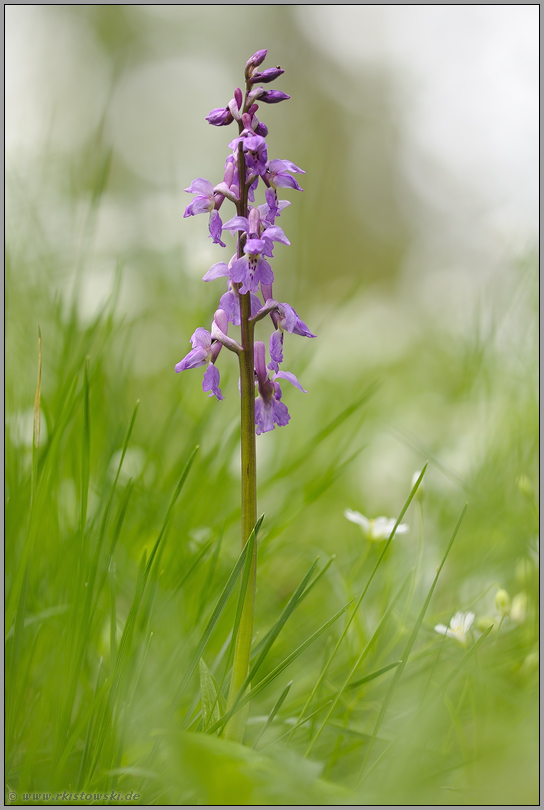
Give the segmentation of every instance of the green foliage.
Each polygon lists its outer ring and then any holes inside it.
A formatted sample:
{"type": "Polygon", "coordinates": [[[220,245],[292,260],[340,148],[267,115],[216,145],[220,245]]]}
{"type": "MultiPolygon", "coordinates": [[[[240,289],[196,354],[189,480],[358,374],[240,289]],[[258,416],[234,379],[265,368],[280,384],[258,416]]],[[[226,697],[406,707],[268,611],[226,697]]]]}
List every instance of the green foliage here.
{"type": "MultiPolygon", "coordinates": [[[[184,243],[159,248],[133,239],[122,249],[104,249],[97,221],[116,207],[131,215],[156,189],[131,172],[112,148],[104,118],[74,156],[45,155],[41,178],[8,174],[6,377],[6,782],[21,805],[25,793],[75,791],[139,793],[139,805],[532,804],[537,802],[538,483],[536,354],[538,345],[534,256],[511,263],[487,290],[484,311],[475,311],[457,332],[405,300],[397,273],[407,235],[400,225],[389,240],[370,227],[361,230],[353,207],[334,205],[334,222],[315,189],[349,173],[343,148],[346,112],[339,112],[317,85],[308,91],[308,111],[297,132],[307,133],[309,119],[320,122],[314,140],[296,142],[289,156],[316,178],[297,223],[281,215],[293,243],[305,246],[287,274],[287,286],[300,287],[301,315],[319,335],[317,341],[285,340],[289,366],[310,393],[289,392],[290,425],[259,438],[259,511],[266,515],[241,554],[239,546],[239,461],[237,368],[228,356],[221,369],[224,403],[204,398],[198,371],[173,374],[193,329],[209,322],[215,294],[198,280],[207,268],[184,243]],[[226,710],[233,649],[255,541],[259,557],[255,633],[250,676],[232,710],[226,710]],[[342,514],[347,507],[408,522],[410,533],[371,544],[342,514]],[[389,328],[377,329],[376,343],[396,345],[371,363],[360,331],[367,318],[376,324],[388,305],[394,317],[418,324],[409,340],[389,328]],[[477,614],[465,645],[433,630],[459,610],[477,614]],[[221,738],[227,718],[250,702],[245,746],[221,738]],[[86,298],[104,263],[108,268],[107,296],[93,309],[86,298]],[[497,616],[494,596],[500,587],[512,597],[508,615],[497,616]],[[337,236],[353,230],[362,259],[349,240],[337,236]],[[51,227],[50,211],[67,227],[51,227]]],[[[69,6],[67,15],[86,14],[104,48],[136,58],[150,44],[130,7],[69,6]]],[[[284,34],[286,7],[270,5],[271,25],[288,53],[301,43],[284,34]]],[[[389,165],[388,146],[382,146],[378,159],[389,165]]]]}

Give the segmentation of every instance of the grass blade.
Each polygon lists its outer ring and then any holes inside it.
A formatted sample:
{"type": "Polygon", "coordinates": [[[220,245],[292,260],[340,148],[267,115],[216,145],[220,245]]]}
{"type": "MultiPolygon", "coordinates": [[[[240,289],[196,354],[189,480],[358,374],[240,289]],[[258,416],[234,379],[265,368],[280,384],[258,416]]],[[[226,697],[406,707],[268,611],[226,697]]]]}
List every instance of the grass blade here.
{"type": "Polygon", "coordinates": [[[293,681],[290,681],[285,688],[273,708],[256,738],[252,748],[256,748],[259,741],[264,733],[271,724],[287,697],[293,683],[293,681]]]}
{"type": "Polygon", "coordinates": [[[351,606],[352,600],[345,605],[302,644],[254,687],[249,691],[239,697],[231,709],[216,723],[209,730],[210,733],[224,725],[234,714],[267,686],[297,658],[351,606]]]}
{"type": "MultiPolygon", "coordinates": [[[[223,680],[231,667],[234,657],[236,641],[238,634],[248,587],[252,564],[253,556],[253,552],[247,555],[244,565],[239,595],[233,627],[229,644],[223,680]]],[[[261,515],[259,527],[260,526],[265,515],[261,515]]]]}
{"type": "MultiPolygon", "coordinates": [[[[410,571],[393,599],[385,612],[376,629],[361,653],[357,658],[344,681],[341,687],[337,692],[330,707],[327,712],[319,728],[310,743],[306,752],[308,757],[314,745],[343,694],[348,686],[349,682],[360,665],[366,657],[397,602],[408,583],[408,582],[414,571],[410,571]]],[[[357,683],[363,683],[366,679],[364,678],[357,683]]],[[[398,666],[397,663],[392,666],[398,666]]],[[[389,665],[386,669],[390,669],[389,665]]]]}
{"type": "Polygon", "coordinates": [[[31,508],[33,504],[38,475],[38,462],[40,439],[40,420],[41,398],[42,355],[41,330],[38,324],[38,379],[34,404],[33,419],[32,465],[31,486],[31,508]]]}
{"type": "MultiPolygon", "coordinates": [[[[321,579],[330,567],[336,558],[336,555],[332,555],[326,564],[316,577],[302,593],[297,600],[296,604],[291,612],[301,603],[315,586],[321,579]]],[[[268,642],[270,634],[274,631],[275,624],[271,629],[261,640],[252,653],[252,659],[257,655],[268,642]]],[[[314,570],[319,558],[318,556],[309,573],[314,570]]],[[[284,610],[284,613],[288,609],[290,602],[284,610]]],[[[308,580],[308,575],[306,575],[305,580],[308,580]]]]}
{"type": "Polygon", "coordinates": [[[458,532],[467,508],[466,504],[462,511],[448,544],[419,615],[409,637],[402,655],[402,662],[396,671],[387,693],[376,722],[370,743],[366,752],[361,771],[363,773],[371,750],[392,698],[395,689],[402,675],[408,659],[434,592],[437,582],[458,532]]]}
{"type": "MultiPolygon", "coordinates": [[[[173,702],[173,709],[175,710],[195,670],[214,629],[235,586],[240,573],[245,563],[247,556],[252,557],[256,538],[264,516],[261,516],[257,522],[234,567],[210,617],[188,666],[184,677],[181,682],[173,702]]],[[[215,730],[212,725],[210,733],[215,730]]]]}
{"type": "Polygon", "coordinates": [[[346,689],[352,689],[361,686],[361,685],[377,678],[388,671],[399,666],[402,662],[402,660],[398,660],[391,663],[385,666],[354,682],[347,685],[346,689]]]}
{"type": "Polygon", "coordinates": [[[386,553],[399,525],[416,493],[420,485],[428,465],[426,464],[420,474],[412,489],[410,494],[401,511],[393,529],[378,559],[365,587],[356,602],[353,610],[346,623],[346,625],[308,698],[299,717],[299,720],[303,717],[308,707],[311,703],[326,675],[351,625],[377,571],[386,553]]]}

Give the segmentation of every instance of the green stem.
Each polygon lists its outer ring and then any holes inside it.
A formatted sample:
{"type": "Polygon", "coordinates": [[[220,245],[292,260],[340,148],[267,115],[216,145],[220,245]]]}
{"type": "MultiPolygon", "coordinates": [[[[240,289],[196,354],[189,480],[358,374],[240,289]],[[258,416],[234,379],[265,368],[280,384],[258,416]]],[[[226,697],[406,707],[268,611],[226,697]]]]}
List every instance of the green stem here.
{"type": "MultiPolygon", "coordinates": [[[[241,313],[241,341],[242,351],[239,355],[241,396],[241,542],[244,547],[257,521],[256,480],[255,401],[254,358],[254,325],[250,323],[251,312],[250,293],[240,295],[241,313]]],[[[232,707],[248,675],[253,626],[256,580],[257,543],[255,543],[249,581],[236,640],[231,681],[227,704],[227,710],[232,707]]],[[[241,743],[243,742],[249,704],[245,704],[227,723],[224,736],[228,739],[241,743]]],[[[241,180],[240,185],[240,201],[237,207],[239,216],[248,216],[247,193],[247,185],[241,180]]],[[[239,178],[245,178],[246,174],[244,154],[240,144],[238,156],[239,178]]],[[[243,256],[243,244],[239,238],[238,257],[243,256]]]]}

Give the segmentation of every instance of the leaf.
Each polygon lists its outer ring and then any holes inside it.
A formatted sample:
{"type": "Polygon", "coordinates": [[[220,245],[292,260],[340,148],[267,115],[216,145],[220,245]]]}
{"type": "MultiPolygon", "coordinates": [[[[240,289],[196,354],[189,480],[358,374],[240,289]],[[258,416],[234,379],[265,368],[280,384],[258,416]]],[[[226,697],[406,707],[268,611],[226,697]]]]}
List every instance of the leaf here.
{"type": "Polygon", "coordinates": [[[221,715],[219,691],[210,671],[202,658],[200,658],[199,665],[200,687],[203,731],[206,731],[209,726],[217,721],[221,715]]]}

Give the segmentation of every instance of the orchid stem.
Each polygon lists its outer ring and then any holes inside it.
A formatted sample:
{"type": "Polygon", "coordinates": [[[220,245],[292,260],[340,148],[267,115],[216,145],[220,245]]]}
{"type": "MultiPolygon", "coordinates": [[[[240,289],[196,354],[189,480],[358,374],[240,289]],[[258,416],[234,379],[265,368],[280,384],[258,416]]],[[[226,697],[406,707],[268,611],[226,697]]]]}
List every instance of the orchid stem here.
{"type": "MultiPolygon", "coordinates": [[[[251,311],[250,292],[240,296],[241,324],[241,342],[242,350],[239,354],[241,394],[241,543],[243,549],[251,534],[257,521],[256,476],[255,396],[254,355],[254,324],[250,323],[251,311]]],[[[232,673],[227,704],[227,710],[233,706],[248,675],[252,637],[256,584],[257,542],[255,542],[249,580],[236,639],[232,673]]],[[[249,704],[245,704],[229,721],[225,728],[225,738],[241,743],[243,742],[249,704]]],[[[248,217],[247,193],[247,186],[241,181],[238,215],[248,217]]],[[[240,178],[244,178],[246,173],[244,154],[240,144],[238,155],[238,170],[240,178]]],[[[243,256],[243,247],[239,239],[238,248],[238,256],[243,256]]]]}

